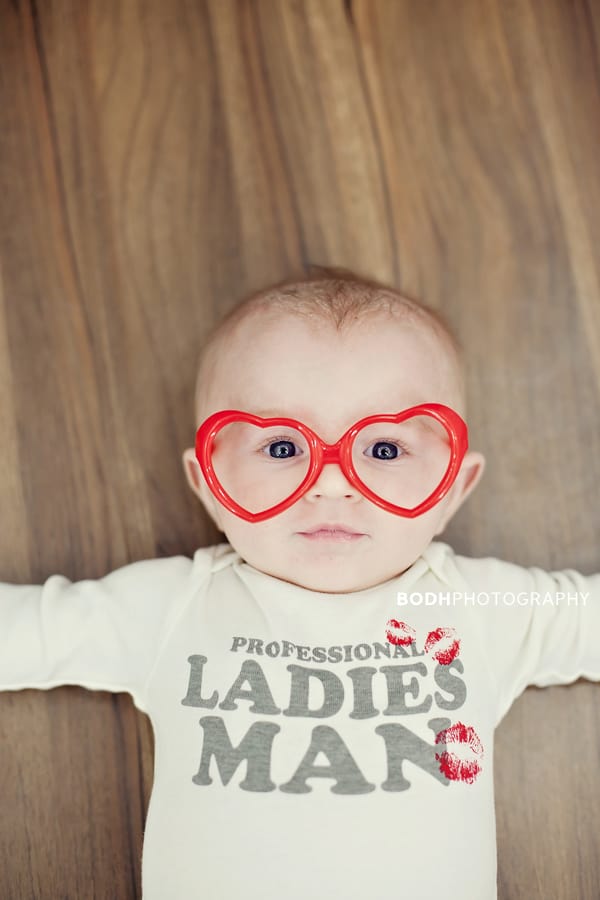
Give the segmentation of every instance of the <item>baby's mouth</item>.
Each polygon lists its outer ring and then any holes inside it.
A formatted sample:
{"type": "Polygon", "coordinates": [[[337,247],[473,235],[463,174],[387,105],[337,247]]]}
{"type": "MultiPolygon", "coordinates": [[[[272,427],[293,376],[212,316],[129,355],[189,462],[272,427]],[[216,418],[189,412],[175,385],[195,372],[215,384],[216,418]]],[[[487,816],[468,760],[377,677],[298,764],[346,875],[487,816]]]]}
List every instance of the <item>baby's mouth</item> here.
{"type": "Polygon", "coordinates": [[[363,533],[357,531],[346,525],[339,523],[321,523],[305,531],[297,532],[307,540],[318,541],[349,542],[356,541],[365,536],[363,533]]]}

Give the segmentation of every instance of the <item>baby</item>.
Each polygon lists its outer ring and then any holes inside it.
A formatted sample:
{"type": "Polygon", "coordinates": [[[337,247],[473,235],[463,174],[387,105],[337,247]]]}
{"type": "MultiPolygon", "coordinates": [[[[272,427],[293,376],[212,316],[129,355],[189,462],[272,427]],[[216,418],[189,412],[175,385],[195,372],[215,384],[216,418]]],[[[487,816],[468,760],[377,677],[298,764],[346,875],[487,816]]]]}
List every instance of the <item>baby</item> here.
{"type": "Polygon", "coordinates": [[[1,689],[71,685],[130,693],[137,707],[150,716],[155,732],[155,780],[146,825],[142,874],[144,900],[252,900],[324,898],[384,900],[395,895],[417,900],[449,895],[464,900],[492,900],[497,896],[493,771],[493,730],[525,686],[569,683],[581,676],[600,681],[600,658],[594,637],[600,627],[600,577],[524,568],[498,560],[460,557],[436,538],[477,484],[485,467],[482,455],[467,448],[464,377],[458,346],[437,313],[373,282],[341,273],[277,285],[246,299],[211,332],[200,363],[196,394],[197,440],[183,455],[186,479],[228,541],[187,556],[134,562],[96,581],[71,582],[55,574],[42,586],[0,585],[0,623],[6,638],[0,664],[1,689]]]}

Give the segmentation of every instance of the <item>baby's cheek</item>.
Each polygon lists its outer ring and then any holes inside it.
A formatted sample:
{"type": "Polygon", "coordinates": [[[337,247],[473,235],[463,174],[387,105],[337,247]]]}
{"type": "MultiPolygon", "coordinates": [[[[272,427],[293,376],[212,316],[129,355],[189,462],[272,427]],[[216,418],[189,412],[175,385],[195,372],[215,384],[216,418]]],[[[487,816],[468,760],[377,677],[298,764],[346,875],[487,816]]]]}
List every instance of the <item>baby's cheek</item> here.
{"type": "MultiPolygon", "coordinates": [[[[258,561],[264,558],[268,558],[275,552],[274,548],[277,542],[277,538],[274,527],[276,517],[265,522],[251,523],[244,520],[227,511],[223,511],[221,516],[225,535],[232,548],[238,552],[242,558],[252,563],[251,559],[258,561]]],[[[261,568],[257,564],[255,568],[261,568]]]]}
{"type": "Polygon", "coordinates": [[[435,508],[415,518],[403,518],[398,516],[394,527],[390,529],[390,543],[396,547],[396,552],[401,554],[403,559],[412,557],[409,565],[427,548],[440,528],[441,513],[435,508]]]}

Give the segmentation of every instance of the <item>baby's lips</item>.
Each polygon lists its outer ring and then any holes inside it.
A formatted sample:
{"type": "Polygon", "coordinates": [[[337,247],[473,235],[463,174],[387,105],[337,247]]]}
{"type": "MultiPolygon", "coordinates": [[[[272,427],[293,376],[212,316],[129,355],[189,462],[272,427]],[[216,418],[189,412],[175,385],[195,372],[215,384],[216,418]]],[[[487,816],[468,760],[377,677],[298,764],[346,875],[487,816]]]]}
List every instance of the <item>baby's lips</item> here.
{"type": "Polygon", "coordinates": [[[433,658],[442,665],[449,665],[459,653],[460,645],[460,640],[456,638],[456,630],[452,627],[442,627],[429,632],[424,645],[424,652],[429,654],[435,647],[435,652],[431,653],[433,658]]]}
{"type": "Polygon", "coordinates": [[[386,637],[388,642],[395,645],[403,646],[407,646],[414,642],[416,637],[416,631],[406,623],[394,619],[390,619],[387,624],[386,631],[386,637]]]}

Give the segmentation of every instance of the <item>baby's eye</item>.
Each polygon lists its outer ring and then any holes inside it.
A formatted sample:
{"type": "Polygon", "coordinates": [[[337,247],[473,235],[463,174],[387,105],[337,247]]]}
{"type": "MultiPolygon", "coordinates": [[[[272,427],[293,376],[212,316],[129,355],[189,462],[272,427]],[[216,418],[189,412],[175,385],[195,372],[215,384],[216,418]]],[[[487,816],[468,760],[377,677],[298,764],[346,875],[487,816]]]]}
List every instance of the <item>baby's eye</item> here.
{"type": "Polygon", "coordinates": [[[267,455],[267,450],[270,457],[276,459],[288,459],[301,454],[302,450],[291,440],[283,438],[272,438],[259,449],[267,455]]]}
{"type": "Polygon", "coordinates": [[[398,443],[391,441],[377,441],[365,451],[367,455],[379,460],[386,460],[395,459],[406,453],[405,449],[398,443]]]}

